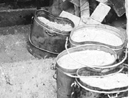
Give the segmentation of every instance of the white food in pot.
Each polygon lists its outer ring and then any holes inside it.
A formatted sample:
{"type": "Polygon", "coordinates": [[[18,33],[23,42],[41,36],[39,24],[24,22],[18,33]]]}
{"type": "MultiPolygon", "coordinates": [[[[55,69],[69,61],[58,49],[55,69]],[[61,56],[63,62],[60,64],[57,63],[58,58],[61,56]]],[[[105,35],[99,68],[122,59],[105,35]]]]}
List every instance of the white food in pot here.
{"type": "Polygon", "coordinates": [[[71,25],[69,24],[62,24],[55,22],[50,21],[47,19],[43,17],[39,16],[38,19],[45,24],[53,28],[55,28],[62,31],[71,31],[73,29],[71,25]]]}
{"type": "Polygon", "coordinates": [[[99,29],[89,28],[83,28],[81,29],[80,29],[76,31],[74,31],[71,37],[71,38],[74,42],[78,42],[93,41],[100,42],[105,44],[115,46],[119,46],[123,44],[123,42],[121,38],[118,36],[120,35],[114,34],[116,32],[108,30],[106,28],[106,30],[98,28],[99,29]]]}
{"type": "Polygon", "coordinates": [[[128,75],[123,73],[115,73],[117,74],[113,74],[108,76],[104,76],[100,77],[101,76],[97,77],[92,77],[80,78],[80,80],[90,86],[94,87],[98,87],[102,89],[112,89],[117,88],[124,87],[128,86],[128,75]]]}
{"type": "Polygon", "coordinates": [[[99,66],[112,64],[115,60],[116,59],[114,55],[111,54],[104,51],[96,50],[86,50],[84,51],[75,52],[68,54],[67,54],[63,56],[57,60],[58,65],[62,67],[62,68],[71,69],[75,69],[79,68],[84,67],[87,65],[91,67],[95,66],[97,67],[99,66]]]}

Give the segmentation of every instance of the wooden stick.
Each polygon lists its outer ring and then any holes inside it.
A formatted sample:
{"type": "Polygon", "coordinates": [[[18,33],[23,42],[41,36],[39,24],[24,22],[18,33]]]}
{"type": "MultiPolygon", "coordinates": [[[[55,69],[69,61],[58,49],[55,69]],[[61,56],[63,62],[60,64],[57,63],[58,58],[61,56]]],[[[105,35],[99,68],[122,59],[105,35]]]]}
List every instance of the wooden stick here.
{"type": "Polygon", "coordinates": [[[86,23],[88,20],[88,19],[90,16],[89,4],[88,0],[80,0],[80,7],[81,17],[82,21],[86,23]]]}
{"type": "Polygon", "coordinates": [[[94,11],[90,17],[90,20],[86,23],[89,24],[96,24],[94,23],[98,24],[96,23],[101,23],[107,15],[111,8],[107,5],[103,3],[99,3],[99,4],[94,11]],[[93,21],[92,22],[92,20],[93,20],[93,21]]]}

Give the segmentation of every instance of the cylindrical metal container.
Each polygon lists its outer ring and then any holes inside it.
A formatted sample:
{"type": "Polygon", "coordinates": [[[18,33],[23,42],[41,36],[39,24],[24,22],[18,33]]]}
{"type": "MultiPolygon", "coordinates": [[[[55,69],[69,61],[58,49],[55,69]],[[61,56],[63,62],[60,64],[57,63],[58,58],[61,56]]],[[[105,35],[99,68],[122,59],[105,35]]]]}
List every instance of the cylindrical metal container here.
{"type": "Polygon", "coordinates": [[[29,40],[32,45],[36,48],[37,48],[42,51],[44,51],[43,53],[43,57],[46,56],[50,57],[46,54],[48,53],[49,55],[51,54],[57,56],[57,54],[58,54],[64,50],[65,48],[64,46],[66,37],[68,37],[70,33],[70,32],[73,28],[74,27],[74,23],[70,20],[66,18],[58,17],[51,15],[48,11],[44,10],[37,10],[35,13],[35,15],[33,19],[32,27],[31,28],[31,32],[29,36],[29,40]],[[45,54],[44,56],[44,52],[46,52],[45,54]]]}
{"type": "Polygon", "coordinates": [[[128,42],[127,35],[127,34],[125,30],[120,30],[114,27],[106,25],[101,25],[97,24],[99,25],[87,25],[78,27],[72,30],[70,36],[69,40],[70,44],[71,47],[81,45],[94,43],[96,44],[100,44],[105,45],[111,48],[115,51],[116,51],[119,56],[122,56],[122,53],[127,46],[127,40],[128,42]]]}
{"type": "Polygon", "coordinates": [[[112,71],[105,73],[103,73],[95,72],[85,67],[77,70],[77,74],[78,78],[76,78],[76,82],[78,86],[76,86],[80,89],[79,92],[79,98],[122,98],[127,97],[128,93],[128,66],[124,64],[125,65],[120,66],[120,68],[115,69],[112,71]]]}
{"type": "MultiPolygon", "coordinates": [[[[93,44],[95,45],[90,45],[75,47],[70,48],[66,50],[65,50],[58,55],[56,61],[57,59],[56,63],[56,67],[57,81],[57,98],[69,98],[71,97],[71,93],[73,89],[72,89],[71,85],[74,81],[76,76],[75,77],[77,69],[79,69],[79,68],[87,66],[92,68],[95,67],[102,66],[103,64],[103,66],[115,63],[116,59],[117,59],[117,55],[116,55],[115,51],[114,51],[111,49],[107,47],[101,45],[97,45],[93,44]],[[102,52],[109,54],[114,57],[113,60],[108,62],[104,63],[99,63],[101,62],[96,63],[95,61],[98,61],[98,57],[100,58],[101,60],[101,56],[104,58],[104,55],[103,57],[102,54],[102,52]],[[95,55],[93,54],[88,55],[90,53],[94,53],[92,52],[97,51],[99,52],[98,56],[97,56],[93,56],[95,55]],[[88,62],[92,62],[95,62],[95,65],[91,64],[91,66],[86,64],[88,64],[88,62]],[[83,58],[85,62],[82,62],[83,58]],[[93,59],[91,59],[90,56],[91,57],[93,57],[93,59]],[[87,57],[85,56],[89,56],[87,57]],[[95,57],[96,57],[97,57],[96,59],[95,57]]],[[[111,57],[106,57],[104,60],[108,60],[107,61],[109,60],[107,59],[111,57]]]]}
{"type": "Polygon", "coordinates": [[[31,41],[27,41],[27,47],[26,45],[28,52],[29,50],[29,53],[33,55],[35,57],[40,59],[45,58],[43,59],[51,57],[56,57],[56,54],[53,54],[42,50],[36,47],[29,42],[31,41]]]}

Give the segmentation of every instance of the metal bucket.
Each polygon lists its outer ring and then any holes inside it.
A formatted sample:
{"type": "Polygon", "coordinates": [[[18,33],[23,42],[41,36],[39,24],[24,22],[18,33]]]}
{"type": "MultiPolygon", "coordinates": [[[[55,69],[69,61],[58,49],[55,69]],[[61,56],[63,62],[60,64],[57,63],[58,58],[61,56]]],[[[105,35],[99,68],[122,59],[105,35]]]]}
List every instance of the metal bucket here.
{"type": "MultiPolygon", "coordinates": [[[[37,48],[42,51],[46,52],[45,55],[46,57],[46,53],[53,54],[51,55],[56,55],[63,51],[65,48],[64,46],[66,37],[68,37],[70,33],[71,30],[73,29],[74,25],[72,21],[66,18],[57,17],[50,14],[48,11],[44,10],[37,10],[35,13],[35,15],[33,19],[33,22],[31,27],[31,31],[29,36],[29,40],[32,45],[36,48],[37,48]],[[68,27],[70,29],[65,29],[68,27]]],[[[43,56],[44,58],[44,55],[43,56]]]]}
{"type": "MultiPolygon", "coordinates": [[[[71,93],[73,89],[72,89],[71,85],[74,81],[76,76],[75,77],[77,69],[79,69],[79,68],[87,66],[88,65],[80,63],[80,61],[76,61],[75,57],[72,57],[71,54],[79,53],[83,51],[87,51],[87,49],[90,53],[91,50],[104,51],[113,55],[114,55],[115,59],[112,63],[111,61],[110,64],[111,64],[115,63],[116,59],[116,55],[115,51],[114,51],[111,49],[107,47],[99,45],[87,45],[85,46],[73,47],[66,50],[65,50],[58,55],[56,61],[56,67],[57,83],[57,98],[69,98],[71,97],[71,93]],[[65,55],[66,56],[68,56],[67,58],[71,60],[72,60],[73,65],[72,63],[72,65],[68,64],[72,62],[71,61],[67,60],[68,61],[64,60],[65,55]],[[63,65],[64,62],[65,62],[67,63],[63,65]]],[[[77,55],[78,58],[82,58],[80,57],[77,55]]],[[[85,55],[87,55],[86,53],[85,55]]]]}
{"type": "Polygon", "coordinates": [[[28,52],[34,56],[35,57],[40,59],[45,58],[43,59],[51,57],[56,57],[56,54],[54,54],[47,52],[35,47],[36,46],[34,46],[28,41],[27,40],[27,45],[26,45],[28,52]]]}
{"type": "Polygon", "coordinates": [[[128,39],[127,38],[127,34],[125,30],[120,30],[114,27],[106,25],[101,25],[97,24],[99,25],[87,25],[78,27],[72,30],[70,36],[69,40],[70,44],[70,47],[81,45],[94,43],[96,44],[100,44],[105,45],[111,48],[115,51],[116,51],[119,56],[122,56],[122,53],[127,46],[128,39]]]}
{"type": "MultiPolygon", "coordinates": [[[[78,85],[73,87],[78,87],[74,89],[80,89],[79,92],[75,92],[78,93],[79,93],[79,97],[77,98],[122,98],[128,96],[128,84],[126,84],[126,86],[123,85],[119,87],[119,85],[118,85],[114,87],[113,87],[114,85],[112,84],[106,83],[108,81],[114,81],[110,79],[105,82],[102,82],[100,80],[101,83],[98,81],[90,80],[90,82],[89,82],[87,82],[90,78],[88,77],[99,77],[96,79],[101,78],[103,78],[108,77],[113,75],[113,76],[119,73],[124,73],[125,76],[125,73],[127,78],[128,76],[128,65],[125,65],[125,64],[121,66],[114,70],[109,72],[108,74],[108,72],[104,74],[104,73],[95,72],[85,67],[77,70],[77,74],[78,78],[76,78],[75,84],[78,85]],[[107,84],[103,84],[105,85],[111,86],[111,87],[109,89],[105,88],[103,88],[103,86],[99,85],[105,83],[107,84]],[[94,85],[98,83],[98,85],[96,86],[92,86],[91,83],[89,83],[92,82],[96,83],[94,85]],[[86,82],[85,81],[82,80],[86,79],[86,82]],[[120,70],[120,71],[121,72],[117,71],[118,70],[120,70]],[[121,70],[119,69],[123,69],[121,70]],[[111,85],[113,85],[112,87],[111,85]]],[[[115,77],[115,79],[117,78],[119,77],[115,77]]],[[[121,78],[122,80],[124,79],[122,78],[121,78]]],[[[74,91],[73,95],[75,93],[74,91]]],[[[118,82],[120,82],[119,80],[118,82]]]]}

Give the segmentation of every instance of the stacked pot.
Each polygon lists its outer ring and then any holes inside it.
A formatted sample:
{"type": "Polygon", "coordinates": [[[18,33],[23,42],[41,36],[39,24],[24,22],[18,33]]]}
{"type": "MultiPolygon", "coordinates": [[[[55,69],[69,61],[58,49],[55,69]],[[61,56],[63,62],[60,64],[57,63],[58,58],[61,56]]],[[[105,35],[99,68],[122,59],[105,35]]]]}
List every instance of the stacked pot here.
{"type": "Polygon", "coordinates": [[[127,96],[128,90],[128,79],[128,65],[124,63],[126,61],[127,57],[127,35],[125,31],[126,30],[120,30],[116,28],[106,25],[87,25],[83,26],[80,26],[72,30],[69,37],[69,41],[67,40],[65,45],[66,49],[57,56],[57,62],[56,66],[57,70],[57,97],[60,98],[123,98],[127,96]]]}
{"type": "Polygon", "coordinates": [[[56,61],[56,73],[57,79],[56,77],[57,87],[57,98],[122,98],[127,95],[127,90],[128,86],[127,83],[128,71],[127,64],[124,64],[127,58],[127,35],[125,30],[120,30],[116,28],[106,25],[89,25],[81,26],[74,28],[74,25],[72,21],[66,18],[57,17],[53,15],[51,15],[48,11],[44,10],[37,10],[33,19],[33,22],[31,27],[31,31],[29,35],[28,48],[29,52],[35,56],[40,58],[55,57],[57,56],[56,61]]]}

